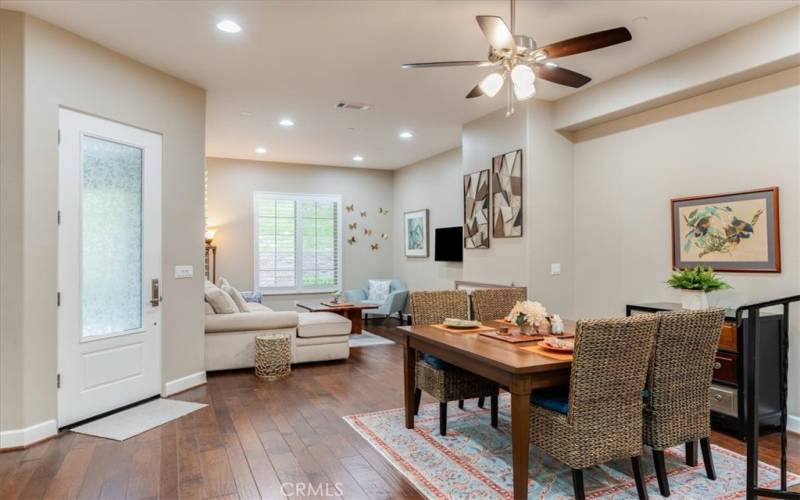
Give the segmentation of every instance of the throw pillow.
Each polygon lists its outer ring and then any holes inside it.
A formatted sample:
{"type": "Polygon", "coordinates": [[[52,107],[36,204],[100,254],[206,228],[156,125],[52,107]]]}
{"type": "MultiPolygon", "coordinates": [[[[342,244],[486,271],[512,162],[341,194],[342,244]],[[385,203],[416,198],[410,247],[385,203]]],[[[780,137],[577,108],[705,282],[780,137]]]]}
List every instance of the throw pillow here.
{"type": "Polygon", "coordinates": [[[247,307],[246,302],[238,290],[233,287],[229,285],[224,285],[220,288],[225,292],[231,297],[237,308],[240,312],[250,312],[247,307]]]}
{"type": "Polygon", "coordinates": [[[205,289],[205,300],[209,303],[216,314],[231,314],[239,311],[231,296],[216,286],[207,287],[205,289]]]}
{"type": "Polygon", "coordinates": [[[391,284],[391,280],[369,280],[368,301],[371,302],[385,302],[389,295],[391,284]]]}
{"type": "Polygon", "coordinates": [[[217,281],[217,286],[221,288],[225,286],[231,286],[227,279],[223,277],[219,277],[217,281]]]}

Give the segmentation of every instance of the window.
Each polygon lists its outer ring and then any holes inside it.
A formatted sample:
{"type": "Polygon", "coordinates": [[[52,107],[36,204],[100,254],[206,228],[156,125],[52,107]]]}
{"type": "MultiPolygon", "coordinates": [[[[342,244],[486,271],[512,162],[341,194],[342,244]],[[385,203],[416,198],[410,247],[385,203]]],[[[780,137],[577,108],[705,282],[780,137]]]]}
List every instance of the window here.
{"type": "Polygon", "coordinates": [[[337,290],[340,284],[341,264],[340,197],[327,195],[304,195],[256,192],[254,196],[254,212],[255,278],[256,288],[266,293],[324,292],[337,290]]]}

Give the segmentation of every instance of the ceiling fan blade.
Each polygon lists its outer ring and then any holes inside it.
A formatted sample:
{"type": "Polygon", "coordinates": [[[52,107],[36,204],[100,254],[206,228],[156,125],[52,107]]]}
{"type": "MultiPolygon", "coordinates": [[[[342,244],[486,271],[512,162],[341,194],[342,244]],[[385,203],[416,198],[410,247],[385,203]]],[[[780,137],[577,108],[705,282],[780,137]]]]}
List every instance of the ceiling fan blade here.
{"type": "Polygon", "coordinates": [[[546,64],[535,64],[534,71],[538,78],[562,85],[577,88],[581,87],[591,81],[590,77],[581,74],[558,66],[550,66],[546,64]]]}
{"type": "Polygon", "coordinates": [[[467,99],[483,96],[484,94],[479,85],[476,85],[466,96],[467,99]]]}
{"type": "Polygon", "coordinates": [[[539,51],[545,53],[547,58],[558,58],[594,50],[629,41],[632,37],[628,29],[624,27],[620,27],[581,36],[553,43],[540,48],[539,51]]]}
{"type": "Polygon", "coordinates": [[[516,44],[512,34],[505,22],[499,16],[475,16],[480,28],[492,47],[497,50],[507,50],[512,52],[516,52],[516,44]]]}
{"type": "Polygon", "coordinates": [[[412,68],[422,68],[445,67],[467,66],[478,67],[484,67],[493,66],[494,63],[487,61],[446,61],[442,62],[409,63],[402,64],[401,67],[405,69],[412,68]]]}

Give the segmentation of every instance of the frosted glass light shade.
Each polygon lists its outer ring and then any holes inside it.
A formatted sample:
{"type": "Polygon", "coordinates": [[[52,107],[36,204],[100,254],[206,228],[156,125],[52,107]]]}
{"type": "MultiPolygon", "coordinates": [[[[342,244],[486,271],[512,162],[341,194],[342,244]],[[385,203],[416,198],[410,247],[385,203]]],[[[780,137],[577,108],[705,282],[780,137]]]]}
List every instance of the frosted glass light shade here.
{"type": "Polygon", "coordinates": [[[483,78],[483,80],[479,83],[479,87],[484,94],[490,97],[494,97],[498,93],[502,87],[504,82],[504,77],[499,73],[492,73],[483,78]]]}
{"type": "Polygon", "coordinates": [[[515,97],[519,100],[524,100],[532,97],[535,93],[535,75],[533,71],[529,66],[523,64],[519,64],[511,70],[511,78],[514,88],[515,97]]]}

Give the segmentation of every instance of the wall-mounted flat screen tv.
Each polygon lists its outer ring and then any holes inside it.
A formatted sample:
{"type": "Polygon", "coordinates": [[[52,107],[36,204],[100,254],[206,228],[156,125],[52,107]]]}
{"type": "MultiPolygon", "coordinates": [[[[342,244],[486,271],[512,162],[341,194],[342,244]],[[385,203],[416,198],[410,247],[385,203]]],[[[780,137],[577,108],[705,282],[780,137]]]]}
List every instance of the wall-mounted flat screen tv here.
{"type": "Polygon", "coordinates": [[[455,227],[435,228],[435,243],[434,260],[438,261],[459,262],[463,261],[463,239],[461,226],[455,226],[455,227]]]}

